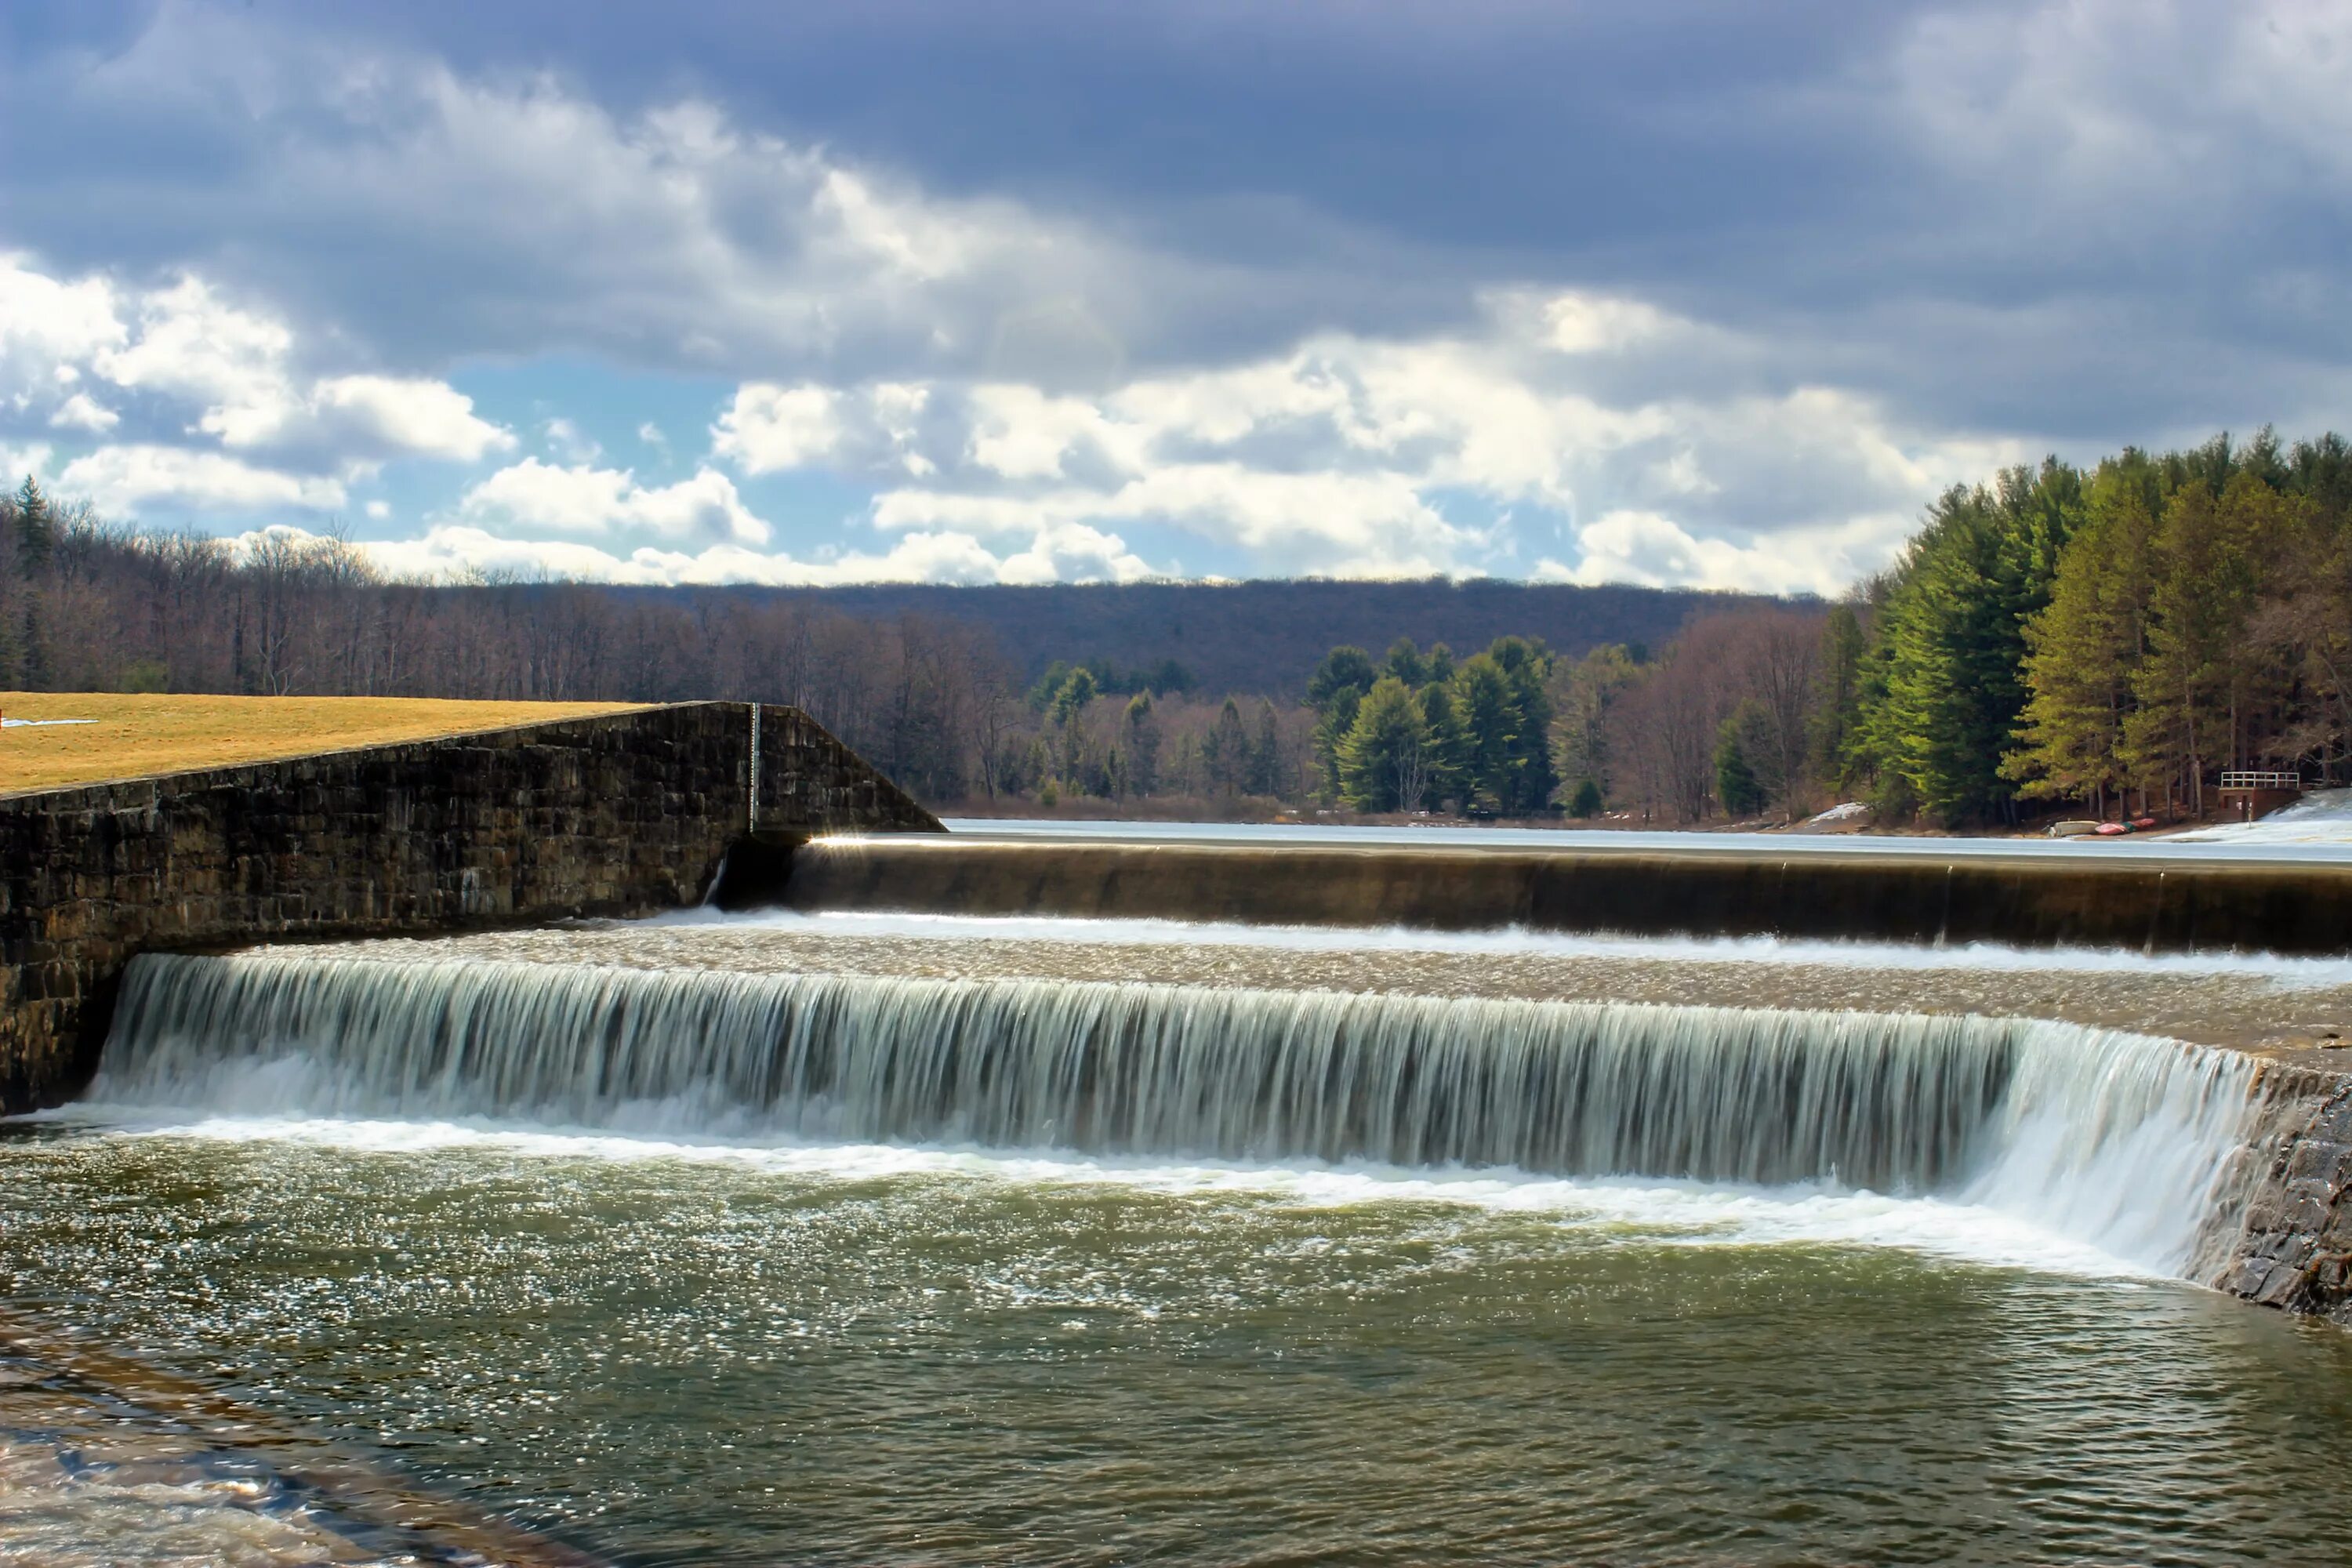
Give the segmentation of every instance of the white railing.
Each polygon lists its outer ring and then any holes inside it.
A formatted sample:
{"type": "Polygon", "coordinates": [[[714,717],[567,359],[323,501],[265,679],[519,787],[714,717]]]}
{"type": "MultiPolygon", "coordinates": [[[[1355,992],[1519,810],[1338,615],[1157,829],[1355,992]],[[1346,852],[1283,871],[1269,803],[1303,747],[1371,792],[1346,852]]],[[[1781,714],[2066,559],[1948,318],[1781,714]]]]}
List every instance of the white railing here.
{"type": "Polygon", "coordinates": [[[2299,791],[2305,786],[2299,773],[2287,772],[2225,771],[2221,777],[2221,789],[2227,790],[2299,791]]]}

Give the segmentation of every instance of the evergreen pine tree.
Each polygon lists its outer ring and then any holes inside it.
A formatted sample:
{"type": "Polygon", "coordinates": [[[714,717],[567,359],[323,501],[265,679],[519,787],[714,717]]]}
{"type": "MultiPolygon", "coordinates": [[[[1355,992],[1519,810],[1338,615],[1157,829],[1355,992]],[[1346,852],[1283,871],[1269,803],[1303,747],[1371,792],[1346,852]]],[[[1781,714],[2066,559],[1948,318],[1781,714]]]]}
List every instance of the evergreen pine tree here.
{"type": "Polygon", "coordinates": [[[2046,605],[2058,558],[2081,510],[2080,476],[2053,459],[2039,471],[2011,469],[1995,488],[1955,488],[1939,500],[1897,569],[1878,616],[1878,645],[1865,667],[1853,751],[1875,775],[1879,804],[1893,812],[1915,806],[1948,826],[1996,816],[2006,809],[2014,787],[2000,772],[2027,698],[2021,677],[2024,623],[2046,605]]]}
{"type": "Polygon", "coordinates": [[[1229,796],[1244,790],[1251,768],[1250,743],[1236,701],[1229,695],[1223,704],[1204,749],[1213,784],[1221,793],[1229,796]]]}
{"type": "Polygon", "coordinates": [[[1465,794],[1464,777],[1467,756],[1467,741],[1450,683],[1433,681],[1421,690],[1418,700],[1423,720],[1429,760],[1429,780],[1426,804],[1433,806],[1444,802],[1464,803],[1465,794]]]}
{"type": "Polygon", "coordinates": [[[1250,752],[1249,773],[1244,788],[1252,795],[1275,797],[1280,794],[1281,775],[1281,746],[1278,717],[1271,700],[1261,699],[1257,717],[1257,734],[1250,752]]]}
{"type": "Polygon", "coordinates": [[[2021,783],[2024,796],[2084,799],[2101,811],[2132,777],[2125,734],[2135,709],[2134,684],[2147,647],[2159,475],[2138,453],[2103,463],[2085,491],[2084,520],[2062,553],[2048,605],[2026,623],[2023,674],[2029,694],[2018,732],[2019,746],[2002,761],[2003,776],[2021,783]]]}
{"type": "Polygon", "coordinates": [[[1426,726],[1420,708],[1401,679],[1384,675],[1367,694],[1339,752],[1342,797],[1358,810],[1384,812],[1420,809],[1425,801],[1428,782],[1426,726]]]}
{"type": "Polygon", "coordinates": [[[1515,708],[1509,679],[1490,654],[1481,653],[1462,663],[1454,677],[1454,704],[1465,735],[1461,786],[1465,805],[1478,804],[1496,811],[1509,811],[1518,799],[1517,772],[1520,755],[1519,738],[1514,728],[1515,708]]]}
{"type": "Polygon", "coordinates": [[[1742,715],[1736,714],[1725,721],[1719,729],[1714,760],[1717,800],[1727,816],[1735,819],[1751,816],[1763,809],[1766,795],[1748,755],[1742,734],[1742,715]]]}
{"type": "Polygon", "coordinates": [[[27,473],[15,498],[14,519],[18,568],[28,577],[47,572],[53,556],[55,521],[53,509],[33,476],[27,473]]]}

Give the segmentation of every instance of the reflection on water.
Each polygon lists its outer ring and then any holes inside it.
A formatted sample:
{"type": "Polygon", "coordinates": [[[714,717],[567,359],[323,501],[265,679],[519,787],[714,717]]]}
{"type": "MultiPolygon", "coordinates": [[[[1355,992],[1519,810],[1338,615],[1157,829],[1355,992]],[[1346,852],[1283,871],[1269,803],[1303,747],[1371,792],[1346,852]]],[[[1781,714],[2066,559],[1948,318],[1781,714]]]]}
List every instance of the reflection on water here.
{"type": "Polygon", "coordinates": [[[1575,1187],[1464,1204],[1411,1180],[1317,1191],[1265,1174],[890,1162],[887,1152],[671,1152],[606,1140],[215,1126],[205,1137],[51,1123],[12,1143],[0,1199],[8,1296],[26,1313],[213,1376],[224,1392],[310,1434],[386,1456],[407,1476],[634,1563],[1118,1562],[2220,1563],[2298,1556],[2352,1499],[2339,1456],[2352,1437],[2352,1343],[2184,1287],[1833,1242],[1821,1200],[1704,1189],[1575,1187]]]}

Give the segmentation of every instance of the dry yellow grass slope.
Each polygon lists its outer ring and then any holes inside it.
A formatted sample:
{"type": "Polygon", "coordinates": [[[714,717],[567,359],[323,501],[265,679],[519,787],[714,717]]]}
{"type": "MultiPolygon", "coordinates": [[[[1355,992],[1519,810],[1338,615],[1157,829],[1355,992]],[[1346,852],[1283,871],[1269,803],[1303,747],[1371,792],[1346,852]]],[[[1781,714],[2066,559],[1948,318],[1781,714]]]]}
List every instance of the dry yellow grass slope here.
{"type": "Polygon", "coordinates": [[[0,794],[202,769],[625,710],[635,704],[475,701],[356,698],[286,698],[0,692],[0,715],[9,720],[89,719],[90,724],[0,726],[0,794]]]}

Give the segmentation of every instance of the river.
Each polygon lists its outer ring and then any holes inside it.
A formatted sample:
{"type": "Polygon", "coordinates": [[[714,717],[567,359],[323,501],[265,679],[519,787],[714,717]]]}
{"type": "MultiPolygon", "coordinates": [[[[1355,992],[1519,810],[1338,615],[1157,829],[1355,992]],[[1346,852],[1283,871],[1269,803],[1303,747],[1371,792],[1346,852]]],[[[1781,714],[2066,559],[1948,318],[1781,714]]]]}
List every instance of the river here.
{"type": "Polygon", "coordinates": [[[2352,1500],[2352,1341],[2189,1284],[2200,1224],[2241,1124],[2251,1058],[2211,1046],[2340,1027],[2352,1010],[2352,966],[2335,960],[1455,933],[693,912],[651,922],[139,962],[99,1081],[80,1105],[0,1125],[0,1549],[40,1563],[512,1561],[641,1563],[2233,1563],[2312,1559],[2352,1500]]]}

